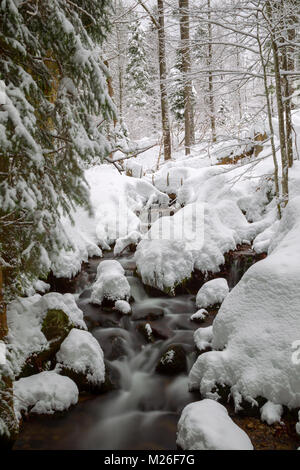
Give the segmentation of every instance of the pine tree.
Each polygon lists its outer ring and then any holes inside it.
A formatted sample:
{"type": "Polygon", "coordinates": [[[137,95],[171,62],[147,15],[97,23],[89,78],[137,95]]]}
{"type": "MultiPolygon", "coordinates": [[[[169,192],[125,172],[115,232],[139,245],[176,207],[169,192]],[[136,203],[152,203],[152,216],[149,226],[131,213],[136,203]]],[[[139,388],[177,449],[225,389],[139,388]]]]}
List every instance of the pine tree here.
{"type": "Polygon", "coordinates": [[[184,99],[184,82],[182,74],[182,58],[181,54],[180,49],[176,49],[176,60],[174,65],[170,72],[170,84],[170,108],[175,118],[178,123],[182,123],[184,120],[185,100],[184,99]]]}
{"type": "Polygon", "coordinates": [[[129,27],[128,50],[128,62],[126,70],[126,80],[128,84],[129,97],[131,105],[138,107],[146,107],[150,93],[150,77],[148,68],[145,38],[145,33],[139,21],[137,20],[129,27]]]}
{"type": "Polygon", "coordinates": [[[41,1],[37,4],[8,0],[1,3],[0,44],[0,77],[5,84],[5,102],[0,107],[0,205],[1,255],[6,274],[6,293],[20,291],[33,276],[46,275],[49,269],[52,254],[60,249],[63,242],[60,231],[59,222],[61,211],[68,213],[74,204],[87,205],[87,189],[83,174],[83,168],[93,156],[103,155],[108,152],[108,144],[97,125],[102,119],[108,119],[112,114],[112,104],[106,90],[106,69],[99,59],[101,52],[99,45],[108,27],[108,1],[84,0],[70,3],[61,0],[41,1]]]}
{"type": "MultiPolygon", "coordinates": [[[[114,116],[114,108],[107,91],[107,70],[101,61],[101,45],[109,26],[110,2],[106,0],[41,0],[35,2],[12,0],[3,0],[0,5],[0,76],[1,82],[0,107],[0,341],[5,339],[7,328],[5,309],[7,301],[13,296],[21,293],[34,278],[46,276],[50,268],[52,256],[58,254],[62,246],[69,246],[68,236],[61,231],[60,220],[62,214],[69,214],[74,205],[88,206],[88,192],[82,169],[96,156],[106,156],[109,152],[109,144],[102,132],[103,127],[97,125],[103,120],[108,120],[114,116]]],[[[14,432],[16,428],[13,415],[11,399],[11,374],[7,365],[5,370],[0,364],[0,434],[14,432]]]]}

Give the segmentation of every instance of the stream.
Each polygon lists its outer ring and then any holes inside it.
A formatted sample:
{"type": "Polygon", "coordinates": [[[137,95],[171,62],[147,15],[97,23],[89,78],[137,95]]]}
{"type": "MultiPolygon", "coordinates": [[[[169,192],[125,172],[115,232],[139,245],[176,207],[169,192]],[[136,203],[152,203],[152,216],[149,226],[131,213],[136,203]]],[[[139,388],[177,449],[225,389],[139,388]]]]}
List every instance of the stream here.
{"type": "MultiPolygon", "coordinates": [[[[193,333],[196,328],[209,326],[213,321],[216,311],[212,311],[204,322],[200,324],[190,320],[190,316],[196,311],[195,296],[191,294],[181,295],[171,298],[158,293],[152,294],[147,293],[142,283],[134,274],[135,265],[133,253],[129,253],[118,259],[124,268],[130,285],[133,299],[132,306],[132,315],[123,315],[115,311],[89,303],[91,292],[90,287],[95,278],[98,264],[105,259],[113,259],[113,254],[109,251],[102,259],[94,258],[84,265],[82,271],[72,283],[79,307],[83,312],[89,330],[99,342],[104,352],[106,365],[117,379],[118,388],[100,395],[81,394],[79,403],[66,413],[49,416],[30,416],[23,424],[22,429],[13,449],[64,449],[145,450],[169,450],[176,449],[176,427],[182,408],[189,403],[200,399],[199,394],[188,392],[188,373],[197,356],[193,339],[193,333]],[[161,356],[170,345],[181,345],[186,355],[187,371],[178,375],[162,375],[155,370],[161,356]],[[151,325],[153,335],[152,342],[148,342],[146,335],[141,332],[146,322],[151,325]]],[[[230,284],[236,283],[242,275],[237,261],[232,264],[232,269],[229,274],[230,284]]]]}

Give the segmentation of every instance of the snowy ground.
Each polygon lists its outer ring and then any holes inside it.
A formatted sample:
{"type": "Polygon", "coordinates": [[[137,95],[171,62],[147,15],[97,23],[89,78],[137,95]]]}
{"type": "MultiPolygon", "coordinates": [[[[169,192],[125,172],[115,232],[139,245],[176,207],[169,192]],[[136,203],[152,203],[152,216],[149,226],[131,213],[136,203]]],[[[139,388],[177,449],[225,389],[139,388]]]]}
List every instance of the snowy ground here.
{"type": "MultiPolygon", "coordinates": [[[[227,150],[218,145],[208,153],[204,147],[195,147],[189,159],[181,151],[170,161],[157,167],[158,147],[153,148],[127,165],[135,177],[122,175],[111,165],[96,166],[86,171],[86,177],[90,186],[91,214],[79,209],[74,214],[74,225],[63,219],[64,228],[72,240],[73,248],[52,260],[52,270],[56,276],[70,278],[80,271],[82,262],[93,256],[102,256],[102,251],[114,248],[115,257],[130,245],[138,245],[135,256],[137,271],[144,283],[172,294],[175,287],[191,277],[194,270],[217,273],[224,262],[224,255],[243,243],[251,244],[259,252],[268,252],[267,258],[253,265],[229,294],[226,280],[218,279],[206,284],[199,291],[196,302],[199,310],[193,320],[205,319],[205,308],[217,303],[223,303],[212,326],[195,332],[194,338],[197,348],[202,352],[209,347],[213,350],[199,355],[189,375],[189,387],[200,391],[203,397],[219,399],[216,386],[229,385],[237,410],[245,399],[255,406],[258,396],[268,400],[261,410],[261,419],[270,424],[281,419],[282,405],[292,408],[300,408],[300,248],[300,162],[296,161],[290,173],[290,201],[279,223],[274,199],[273,164],[268,143],[256,159],[245,159],[234,165],[216,165],[220,156],[226,156],[227,150]],[[171,215],[168,206],[170,193],[176,198],[171,215]]],[[[48,347],[48,342],[41,330],[42,322],[48,309],[62,309],[68,316],[74,328],[61,346],[57,357],[60,364],[82,371],[89,371],[91,381],[103,382],[105,372],[102,352],[88,335],[82,315],[72,295],[51,293],[45,295],[33,294],[34,290],[42,290],[47,287],[39,283],[34,286],[29,297],[14,301],[8,308],[9,333],[9,348],[16,376],[29,356],[48,347]]],[[[18,381],[15,385],[19,401],[16,405],[17,413],[32,408],[37,412],[51,412],[65,409],[77,401],[76,386],[52,371],[18,381]]],[[[104,298],[116,301],[115,308],[125,314],[130,313],[130,289],[122,267],[117,261],[105,261],[100,263],[96,281],[93,287],[93,301],[101,304],[104,298]]],[[[202,429],[201,419],[208,411],[200,405],[184,412],[179,427],[179,442],[182,448],[213,448],[230,446],[217,438],[204,443],[207,429],[202,429]],[[196,429],[197,443],[189,443],[190,425],[196,429]],[[189,423],[195,410],[195,423],[189,423]]],[[[229,417],[217,406],[215,415],[224,418],[224,433],[231,426],[229,417]]],[[[240,433],[239,446],[251,448],[251,443],[240,433]]],[[[300,136],[300,118],[297,114],[294,119],[297,132],[300,136]]],[[[211,417],[212,433],[215,425],[211,417]]]]}

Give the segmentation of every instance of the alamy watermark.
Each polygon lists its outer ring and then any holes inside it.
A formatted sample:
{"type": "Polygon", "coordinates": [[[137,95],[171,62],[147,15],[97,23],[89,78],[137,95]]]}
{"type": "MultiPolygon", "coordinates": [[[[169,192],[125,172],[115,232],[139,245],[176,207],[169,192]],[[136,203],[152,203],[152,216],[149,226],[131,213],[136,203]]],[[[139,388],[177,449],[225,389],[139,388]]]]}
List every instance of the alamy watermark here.
{"type": "MultiPolygon", "coordinates": [[[[138,211],[130,209],[133,205],[125,198],[119,199],[117,211],[112,211],[108,214],[106,222],[104,220],[104,225],[106,225],[106,231],[114,240],[125,236],[134,230],[133,227],[141,233],[145,239],[156,240],[183,241],[189,243],[192,250],[193,243],[197,243],[198,250],[203,245],[204,239],[204,205],[200,203],[187,206],[184,210],[179,210],[178,213],[176,208],[155,204],[148,208],[144,207],[138,211]]],[[[102,228],[103,224],[99,224],[97,234],[99,238],[103,238],[102,228]]]]}

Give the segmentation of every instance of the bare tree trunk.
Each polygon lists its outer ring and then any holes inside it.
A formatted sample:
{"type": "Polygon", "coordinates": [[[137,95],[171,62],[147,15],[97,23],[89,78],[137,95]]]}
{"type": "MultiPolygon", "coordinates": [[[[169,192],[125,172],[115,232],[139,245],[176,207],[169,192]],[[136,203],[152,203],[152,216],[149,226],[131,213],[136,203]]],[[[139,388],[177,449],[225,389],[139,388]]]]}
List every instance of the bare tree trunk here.
{"type": "MultiPolygon", "coordinates": [[[[291,80],[286,74],[283,78],[283,85],[284,103],[286,127],[286,148],[289,167],[292,167],[294,159],[293,152],[293,138],[292,134],[293,130],[292,121],[292,102],[291,98],[293,90],[292,91],[291,80]]],[[[285,3],[281,0],[282,23],[282,35],[281,42],[285,44],[295,41],[295,24],[298,20],[293,16],[286,18],[285,11],[285,3]]],[[[294,62],[293,58],[294,48],[289,45],[285,45],[281,50],[282,62],[282,69],[288,72],[294,71],[294,62]]]]}
{"type": "MultiPolygon", "coordinates": [[[[284,76],[283,81],[284,108],[285,113],[286,135],[286,150],[289,168],[293,166],[293,145],[292,126],[291,103],[290,97],[292,93],[288,76],[284,76]]],[[[282,53],[282,69],[288,71],[288,61],[287,52],[286,48],[283,48],[282,53]]]]}
{"type": "Polygon", "coordinates": [[[193,113],[192,86],[190,75],[191,69],[190,49],[189,12],[189,0],[179,0],[180,24],[181,47],[182,65],[182,70],[184,78],[184,99],[185,107],[184,111],[185,125],[185,154],[189,156],[191,145],[195,142],[194,119],[193,113]]]}
{"type": "Polygon", "coordinates": [[[164,14],[164,4],[163,0],[157,0],[158,14],[158,22],[159,26],[158,31],[159,61],[160,82],[161,100],[162,129],[163,131],[164,153],[164,159],[166,160],[171,159],[171,137],[169,117],[169,111],[166,84],[167,72],[165,50],[165,37],[164,14]]]}
{"type": "Polygon", "coordinates": [[[278,216],[280,220],[281,218],[280,193],[279,182],[279,171],[276,153],[274,138],[274,131],[272,117],[272,106],[270,98],[270,94],[268,86],[267,71],[267,65],[265,61],[261,42],[260,37],[259,23],[257,18],[257,39],[259,50],[260,58],[262,66],[264,81],[265,95],[267,104],[268,120],[270,129],[271,137],[270,135],[271,142],[272,154],[274,166],[274,174],[275,194],[277,202],[277,206],[278,216]]]}
{"type": "Polygon", "coordinates": [[[273,16],[272,7],[269,0],[266,5],[269,18],[271,26],[271,32],[270,37],[273,55],[274,72],[275,76],[276,96],[278,117],[279,133],[280,145],[281,153],[282,175],[282,196],[284,205],[287,204],[289,195],[288,176],[289,165],[287,156],[286,147],[287,140],[286,139],[283,98],[282,93],[281,77],[278,46],[276,40],[274,36],[274,20],[273,16]]]}
{"type": "Polygon", "coordinates": [[[211,124],[212,142],[216,142],[216,130],[215,111],[214,94],[213,79],[213,75],[211,71],[212,63],[212,36],[211,13],[211,4],[210,0],[207,0],[208,14],[208,67],[209,71],[208,74],[209,100],[210,120],[211,124]]]}

